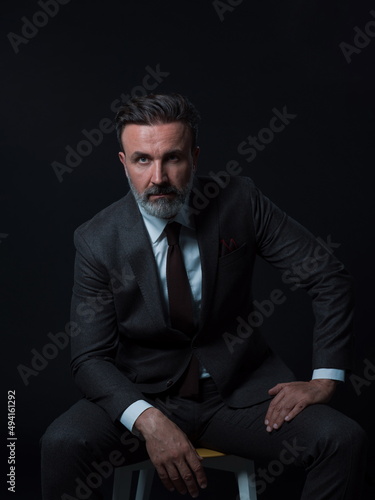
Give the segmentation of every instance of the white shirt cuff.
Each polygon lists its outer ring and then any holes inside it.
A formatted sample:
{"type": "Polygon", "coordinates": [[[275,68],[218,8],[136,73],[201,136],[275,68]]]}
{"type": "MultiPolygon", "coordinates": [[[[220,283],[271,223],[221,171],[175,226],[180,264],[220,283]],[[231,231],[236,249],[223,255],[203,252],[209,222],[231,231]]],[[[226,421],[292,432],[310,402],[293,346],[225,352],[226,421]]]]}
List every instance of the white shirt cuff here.
{"type": "Polygon", "coordinates": [[[330,379],[339,381],[344,382],[345,380],[345,370],[339,369],[330,369],[322,368],[320,369],[315,369],[313,372],[312,379],[330,379]]]}
{"type": "Polygon", "coordinates": [[[152,407],[152,405],[143,400],[138,400],[129,406],[122,414],[120,418],[120,422],[131,432],[135,433],[133,430],[133,426],[137,418],[147,409],[152,407]]]}

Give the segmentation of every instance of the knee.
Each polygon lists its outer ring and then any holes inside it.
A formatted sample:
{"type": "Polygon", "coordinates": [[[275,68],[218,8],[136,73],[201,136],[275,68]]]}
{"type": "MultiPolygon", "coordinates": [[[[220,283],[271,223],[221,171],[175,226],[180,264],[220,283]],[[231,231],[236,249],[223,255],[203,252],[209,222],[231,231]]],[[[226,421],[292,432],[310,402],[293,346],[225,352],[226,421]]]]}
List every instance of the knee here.
{"type": "Polygon", "coordinates": [[[345,426],[343,426],[343,432],[339,439],[340,444],[347,449],[350,447],[352,453],[357,455],[361,454],[362,455],[366,452],[368,439],[366,433],[358,423],[353,420],[348,418],[345,426]]]}
{"type": "Polygon", "coordinates": [[[334,412],[329,418],[325,420],[320,430],[320,439],[324,444],[332,449],[337,453],[342,453],[346,455],[350,454],[354,457],[363,456],[367,448],[367,437],[365,432],[358,423],[346,416],[338,412],[334,412]]]}
{"type": "Polygon", "coordinates": [[[40,440],[41,455],[43,460],[53,460],[58,457],[71,456],[82,456],[82,453],[89,448],[89,443],[86,437],[78,430],[73,426],[65,425],[57,419],[46,430],[40,440]]]}

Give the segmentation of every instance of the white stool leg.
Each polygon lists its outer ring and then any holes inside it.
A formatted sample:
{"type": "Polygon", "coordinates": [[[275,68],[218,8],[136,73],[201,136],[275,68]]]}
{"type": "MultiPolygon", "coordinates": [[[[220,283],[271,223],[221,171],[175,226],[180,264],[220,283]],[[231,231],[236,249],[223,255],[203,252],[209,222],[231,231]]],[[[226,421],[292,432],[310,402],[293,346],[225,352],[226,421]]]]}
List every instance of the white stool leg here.
{"type": "Polygon", "coordinates": [[[140,469],[137,488],[135,500],[149,500],[150,495],[152,487],[154,472],[154,467],[141,470],[140,469]]]}
{"type": "Polygon", "coordinates": [[[243,469],[236,473],[239,492],[239,500],[257,500],[256,486],[254,472],[254,466],[252,462],[249,462],[246,469],[243,469]]]}
{"type": "Polygon", "coordinates": [[[132,470],[125,470],[120,467],[115,470],[114,477],[113,491],[112,500],[130,500],[132,474],[132,470]]]}

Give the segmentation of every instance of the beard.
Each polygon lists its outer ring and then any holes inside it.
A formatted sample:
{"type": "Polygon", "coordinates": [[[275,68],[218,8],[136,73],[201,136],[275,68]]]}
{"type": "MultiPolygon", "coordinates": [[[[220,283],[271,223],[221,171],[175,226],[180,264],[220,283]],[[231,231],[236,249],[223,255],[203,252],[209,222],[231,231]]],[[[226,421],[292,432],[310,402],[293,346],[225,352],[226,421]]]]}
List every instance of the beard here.
{"type": "Polygon", "coordinates": [[[138,204],[149,214],[158,218],[167,219],[173,218],[180,211],[191,192],[194,174],[192,172],[189,180],[186,186],[181,189],[175,187],[168,183],[161,184],[152,186],[146,189],[143,193],[138,193],[128,174],[127,175],[130,188],[138,204]],[[161,195],[170,194],[171,192],[175,195],[172,199],[166,198],[162,198],[152,201],[149,199],[150,195],[161,195]]]}

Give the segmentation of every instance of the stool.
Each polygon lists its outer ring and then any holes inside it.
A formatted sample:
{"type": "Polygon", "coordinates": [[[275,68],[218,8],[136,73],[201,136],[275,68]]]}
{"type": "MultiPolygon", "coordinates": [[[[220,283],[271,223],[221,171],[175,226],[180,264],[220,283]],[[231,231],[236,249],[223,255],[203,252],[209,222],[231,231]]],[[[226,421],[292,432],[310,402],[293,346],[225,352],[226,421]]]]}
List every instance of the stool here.
{"type": "MultiPolygon", "coordinates": [[[[234,472],[237,478],[239,494],[239,500],[257,500],[257,496],[254,477],[254,462],[251,460],[232,455],[228,455],[212,450],[203,448],[199,448],[195,451],[203,458],[203,466],[214,469],[234,472]]],[[[115,470],[113,494],[112,500],[130,500],[132,472],[139,471],[139,475],[135,500],[149,500],[150,496],[155,468],[149,459],[140,463],[120,467],[115,470]]]]}

